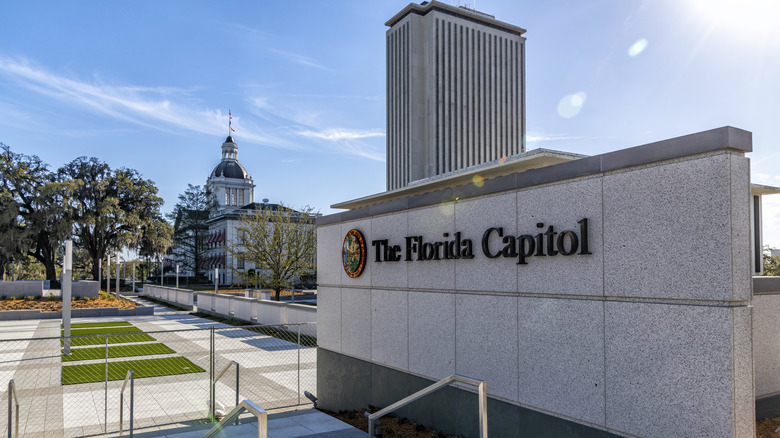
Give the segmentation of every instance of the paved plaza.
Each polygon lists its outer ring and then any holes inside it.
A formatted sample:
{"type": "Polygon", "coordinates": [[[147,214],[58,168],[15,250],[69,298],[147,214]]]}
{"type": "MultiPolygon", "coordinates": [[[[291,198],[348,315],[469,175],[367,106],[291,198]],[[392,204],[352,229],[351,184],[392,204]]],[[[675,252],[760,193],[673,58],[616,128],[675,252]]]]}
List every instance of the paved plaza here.
{"type": "MultiPolygon", "coordinates": [[[[151,436],[163,436],[162,429],[172,434],[171,428],[202,423],[208,412],[210,327],[224,328],[215,331],[216,371],[220,371],[234,361],[240,365],[239,400],[248,399],[267,410],[295,406],[306,409],[312,405],[302,395],[305,390],[316,394],[316,348],[300,347],[295,343],[225,325],[155,305],[155,316],[95,318],[78,318],[74,323],[126,321],[145,332],[152,332],[157,342],[161,342],[206,371],[197,373],[136,379],[134,413],[136,431],[151,436]]],[[[119,428],[119,410],[121,381],[68,385],[61,385],[60,320],[26,320],[0,323],[0,389],[3,403],[7,403],[7,381],[14,380],[20,404],[19,432],[22,437],[62,437],[117,435],[119,428]]],[[[216,386],[217,401],[224,404],[226,410],[235,405],[235,366],[231,366],[216,386]]],[[[125,398],[124,430],[129,428],[129,395],[126,389],[125,398]]],[[[0,415],[0,437],[7,435],[7,417],[0,415]]],[[[105,362],[98,360],[78,363],[105,362]]]]}

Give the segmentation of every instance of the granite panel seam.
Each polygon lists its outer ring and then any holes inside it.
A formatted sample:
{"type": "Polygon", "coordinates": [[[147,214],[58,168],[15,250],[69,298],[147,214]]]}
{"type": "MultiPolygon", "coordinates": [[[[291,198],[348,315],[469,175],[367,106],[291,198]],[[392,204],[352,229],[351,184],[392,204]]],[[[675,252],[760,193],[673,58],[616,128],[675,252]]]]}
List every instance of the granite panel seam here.
{"type": "MultiPolygon", "coordinates": [[[[608,423],[607,411],[608,401],[607,395],[609,387],[609,383],[607,377],[607,371],[608,367],[607,358],[607,305],[606,300],[602,302],[602,314],[603,354],[603,364],[602,368],[603,382],[604,408],[603,423],[606,427],[608,423]]],[[[604,179],[602,176],[601,181],[601,225],[602,249],[605,244],[604,238],[605,234],[605,212],[604,179]]],[[[606,288],[606,258],[602,253],[602,295],[604,295],[606,288]]]]}
{"type": "Polygon", "coordinates": [[[682,299],[637,297],[565,294],[534,293],[522,292],[491,291],[469,290],[410,288],[375,287],[340,285],[319,285],[326,287],[338,287],[346,289],[381,290],[387,290],[413,292],[426,292],[430,293],[480,295],[493,295],[517,297],[550,298],[558,299],[575,300],[603,301],[608,302],[631,302],[653,304],[687,305],[692,306],[717,307],[749,307],[751,302],[744,300],[727,301],[721,300],[698,300],[682,299]]]}
{"type": "MultiPolygon", "coordinates": [[[[731,350],[732,354],[730,362],[731,367],[731,382],[732,380],[731,391],[732,406],[731,410],[732,430],[732,435],[737,438],[738,434],[738,424],[737,413],[739,409],[737,402],[737,397],[735,385],[737,380],[736,371],[736,361],[734,355],[737,350],[735,343],[736,337],[734,332],[735,328],[734,315],[733,311],[729,314],[729,318],[731,329],[731,350]]],[[[734,280],[732,275],[732,293],[733,291],[733,284],[734,280]]],[[[729,187],[731,184],[730,177],[729,179],[729,187]]]]}

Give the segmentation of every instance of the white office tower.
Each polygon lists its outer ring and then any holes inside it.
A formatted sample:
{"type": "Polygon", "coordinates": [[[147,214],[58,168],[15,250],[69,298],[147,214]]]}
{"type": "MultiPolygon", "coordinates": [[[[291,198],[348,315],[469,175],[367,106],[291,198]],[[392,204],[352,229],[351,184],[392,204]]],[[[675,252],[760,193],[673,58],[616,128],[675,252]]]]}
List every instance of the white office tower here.
{"type": "Polygon", "coordinates": [[[433,1],[409,5],[386,23],[390,28],[387,32],[387,190],[403,188],[413,182],[521,153],[525,151],[524,29],[498,21],[492,16],[469,9],[433,1]]]}

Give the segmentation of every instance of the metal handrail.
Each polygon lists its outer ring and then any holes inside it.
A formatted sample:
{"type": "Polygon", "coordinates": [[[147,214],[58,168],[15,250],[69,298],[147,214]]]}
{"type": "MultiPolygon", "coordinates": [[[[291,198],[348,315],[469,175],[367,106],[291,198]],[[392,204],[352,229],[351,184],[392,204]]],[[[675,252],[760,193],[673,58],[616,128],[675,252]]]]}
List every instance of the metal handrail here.
{"type": "Polygon", "coordinates": [[[267,412],[256,404],[249,400],[244,400],[234,408],[218,423],[211,428],[202,438],[209,438],[222,431],[224,427],[228,425],[234,417],[237,418],[240,413],[245,410],[253,414],[258,420],[258,438],[267,438],[267,412]]]}
{"type": "Polygon", "coordinates": [[[368,437],[374,438],[374,421],[391,412],[396,410],[433,392],[449,384],[454,381],[472,385],[478,387],[479,409],[479,434],[480,438],[488,438],[487,425],[487,405],[486,382],[458,375],[452,375],[433,384],[389,406],[370,415],[367,412],[368,424],[368,437]]]}
{"type": "Polygon", "coordinates": [[[19,402],[17,394],[16,395],[14,380],[10,379],[8,386],[8,433],[9,438],[15,437],[19,437],[19,402]],[[14,409],[13,408],[15,405],[15,424],[12,420],[13,413],[14,409]],[[14,423],[16,427],[12,427],[12,423],[14,423]],[[12,431],[16,432],[12,435],[12,431]]]}
{"type": "MultiPolygon", "coordinates": [[[[236,407],[239,403],[239,369],[240,367],[237,361],[231,361],[227,366],[222,369],[217,376],[213,381],[214,385],[218,382],[225,373],[229,370],[231,366],[235,364],[236,370],[236,376],[235,401],[236,407]]],[[[215,417],[215,412],[212,412],[212,417],[215,417]]],[[[215,408],[215,403],[211,405],[215,408]]],[[[239,424],[237,418],[236,424],[239,424]]]]}
{"type": "Polygon", "coordinates": [[[123,433],[123,409],[124,401],[123,394],[129,377],[130,380],[130,437],[132,438],[134,429],[133,425],[134,393],[134,374],[132,369],[129,369],[124,380],[122,387],[120,391],[120,409],[119,432],[120,437],[123,433]]]}

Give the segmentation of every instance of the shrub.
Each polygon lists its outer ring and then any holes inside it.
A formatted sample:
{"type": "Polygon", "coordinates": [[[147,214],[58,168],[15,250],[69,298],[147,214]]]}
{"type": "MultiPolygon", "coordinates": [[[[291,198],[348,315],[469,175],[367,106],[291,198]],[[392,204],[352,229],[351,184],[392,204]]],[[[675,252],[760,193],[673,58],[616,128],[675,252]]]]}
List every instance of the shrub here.
{"type": "Polygon", "coordinates": [[[1,295],[0,298],[0,300],[5,300],[7,299],[6,295],[1,295]]]}
{"type": "Polygon", "coordinates": [[[26,299],[27,301],[31,301],[35,300],[35,296],[27,296],[26,299]]]}

